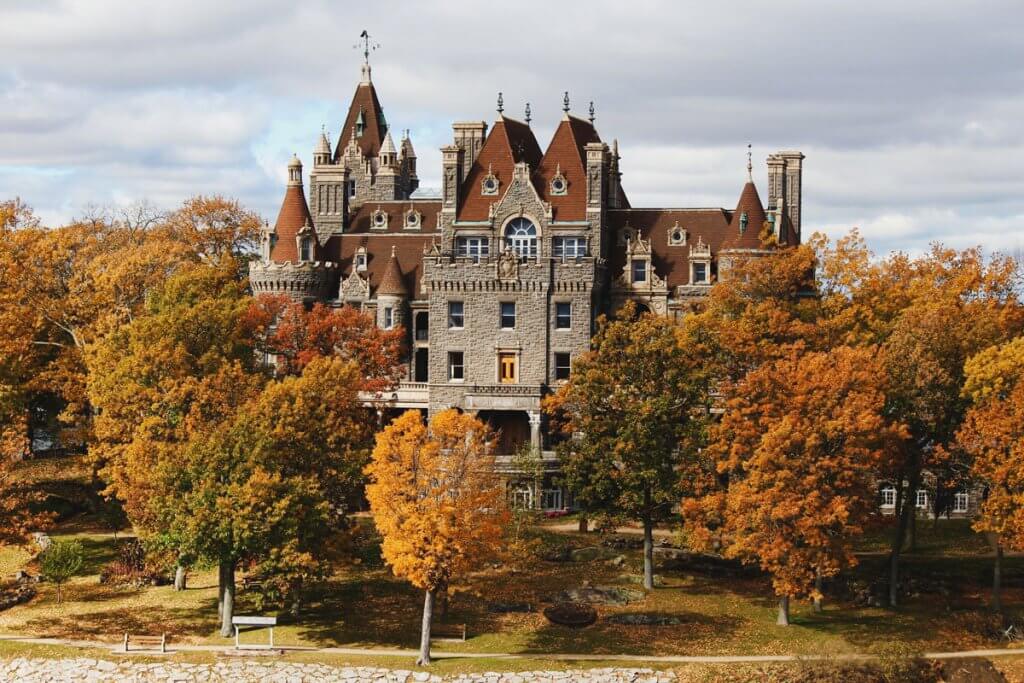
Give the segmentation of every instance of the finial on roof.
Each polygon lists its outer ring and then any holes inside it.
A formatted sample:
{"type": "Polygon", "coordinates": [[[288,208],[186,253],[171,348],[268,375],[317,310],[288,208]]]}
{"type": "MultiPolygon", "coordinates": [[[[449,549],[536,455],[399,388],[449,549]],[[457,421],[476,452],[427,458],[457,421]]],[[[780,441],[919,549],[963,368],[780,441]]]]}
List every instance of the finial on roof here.
{"type": "Polygon", "coordinates": [[[752,144],[748,143],[747,161],[748,181],[752,183],[752,156],[751,145],[752,144]]]}
{"type": "Polygon", "coordinates": [[[503,103],[503,93],[499,91],[497,99],[497,111],[499,115],[503,115],[504,108],[503,103]]]}
{"type": "Polygon", "coordinates": [[[569,95],[568,91],[565,90],[563,100],[563,111],[568,113],[570,109],[570,102],[569,95]]]}
{"type": "Polygon", "coordinates": [[[525,109],[525,123],[529,126],[531,119],[531,107],[529,102],[526,102],[525,109]]]}
{"type": "Polygon", "coordinates": [[[595,121],[596,116],[595,115],[595,109],[594,102],[590,100],[589,107],[589,122],[593,125],[595,121]]]}
{"type": "Polygon", "coordinates": [[[393,243],[393,245],[391,245],[391,258],[395,258],[396,256],[396,247],[393,243]]]}
{"type": "Polygon", "coordinates": [[[360,35],[361,40],[361,45],[358,43],[352,47],[357,48],[363,47],[364,62],[361,66],[361,84],[371,84],[371,70],[369,62],[369,53],[379,48],[380,44],[373,41],[368,31],[364,29],[360,35]]]}

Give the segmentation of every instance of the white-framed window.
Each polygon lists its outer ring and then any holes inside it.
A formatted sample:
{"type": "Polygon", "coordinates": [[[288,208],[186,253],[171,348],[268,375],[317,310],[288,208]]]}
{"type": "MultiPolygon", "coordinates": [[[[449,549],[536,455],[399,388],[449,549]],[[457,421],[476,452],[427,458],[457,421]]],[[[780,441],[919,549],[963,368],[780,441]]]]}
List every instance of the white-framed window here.
{"type": "Polygon", "coordinates": [[[709,267],[707,262],[701,261],[691,263],[692,280],[692,284],[705,284],[709,282],[709,267]]]}
{"type": "Polygon", "coordinates": [[[555,327],[556,329],[563,330],[571,329],[572,307],[571,302],[556,302],[555,327]]]}
{"type": "Polygon", "coordinates": [[[541,493],[541,508],[545,510],[559,510],[563,508],[563,491],[559,488],[554,489],[544,489],[541,493]]]}
{"type": "Polygon", "coordinates": [[[449,329],[460,329],[464,328],[465,317],[464,314],[464,302],[460,301],[448,301],[448,325],[449,329]]]}
{"type": "Polygon", "coordinates": [[[881,507],[886,508],[895,508],[896,500],[896,490],[894,486],[887,485],[880,490],[881,499],[881,507]]]}
{"type": "Polygon", "coordinates": [[[928,505],[928,495],[927,491],[923,490],[918,490],[916,493],[915,505],[917,509],[927,509],[928,505]]]}
{"type": "Polygon", "coordinates": [[[965,513],[968,511],[969,503],[969,494],[965,492],[956,492],[954,495],[953,507],[952,511],[955,513],[965,513]]]}
{"type": "Polygon", "coordinates": [[[587,239],[583,237],[554,237],[552,243],[553,255],[557,258],[578,258],[586,256],[587,239]]]}
{"type": "Polygon", "coordinates": [[[515,302],[500,302],[500,325],[501,329],[514,329],[516,325],[516,306],[515,302]]]}
{"type": "Polygon", "coordinates": [[[567,352],[556,352],[554,355],[555,377],[556,380],[568,380],[571,373],[571,355],[567,352]]]}
{"type": "Polygon", "coordinates": [[[531,221],[525,218],[520,217],[514,219],[507,224],[504,235],[506,245],[521,258],[537,257],[537,228],[531,221]]]}
{"type": "Polygon", "coordinates": [[[384,328],[389,330],[393,328],[394,318],[393,311],[393,307],[385,307],[383,312],[384,328]]]}
{"type": "Polygon", "coordinates": [[[529,487],[521,487],[512,491],[512,505],[514,509],[519,509],[528,510],[533,508],[533,490],[529,487]]]}
{"type": "Polygon", "coordinates": [[[456,237],[456,255],[462,257],[467,257],[477,261],[482,257],[487,257],[489,253],[489,238],[480,236],[456,237]]]}
{"type": "Polygon", "coordinates": [[[647,281],[647,260],[634,260],[632,263],[632,276],[631,281],[634,283],[643,283],[647,281]]]}
{"type": "Polygon", "coordinates": [[[308,237],[303,237],[300,241],[299,260],[303,262],[308,262],[312,260],[312,240],[308,237]]]}
{"type": "Polygon", "coordinates": [[[459,382],[464,381],[465,377],[464,372],[465,363],[464,356],[464,352],[460,351],[448,351],[448,380],[454,382],[459,382]]]}

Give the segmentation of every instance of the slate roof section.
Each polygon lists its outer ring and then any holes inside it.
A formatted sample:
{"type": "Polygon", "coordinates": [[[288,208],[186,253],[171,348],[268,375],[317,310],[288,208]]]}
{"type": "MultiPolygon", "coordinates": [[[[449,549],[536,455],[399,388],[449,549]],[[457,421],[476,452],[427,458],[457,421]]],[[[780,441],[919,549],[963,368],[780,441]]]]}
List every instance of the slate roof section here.
{"type": "Polygon", "coordinates": [[[413,300],[422,298],[420,282],[423,272],[422,265],[424,250],[430,246],[436,238],[435,234],[411,233],[409,234],[354,234],[332,235],[327,244],[328,251],[339,264],[339,270],[343,280],[349,277],[354,266],[354,257],[360,247],[365,249],[367,256],[367,270],[359,275],[369,278],[372,296],[376,296],[384,283],[386,274],[390,264],[393,246],[399,279],[413,300]]]}
{"type": "Polygon", "coordinates": [[[336,164],[343,156],[351,138],[360,112],[363,114],[364,127],[362,135],[357,138],[358,144],[364,156],[377,157],[387,129],[378,97],[374,85],[370,83],[360,83],[356,89],[334,151],[334,160],[336,164]]]}
{"type": "Polygon", "coordinates": [[[436,233],[439,214],[441,210],[441,202],[436,200],[396,200],[392,201],[367,201],[352,215],[345,233],[368,233],[372,234],[403,233],[436,233]],[[418,230],[405,228],[405,214],[411,209],[416,209],[421,215],[421,223],[418,230]],[[389,219],[387,229],[374,228],[372,224],[372,216],[379,209],[388,214],[389,219]]]}
{"type": "Polygon", "coordinates": [[[592,142],[600,142],[600,138],[593,126],[589,122],[570,115],[563,118],[559,124],[533,178],[534,184],[541,199],[551,203],[554,221],[581,221],[586,219],[587,193],[586,157],[585,145],[592,142]],[[562,195],[551,194],[551,182],[560,170],[567,183],[566,193],[562,195]]]}
{"type": "MultiPolygon", "coordinates": [[[[296,239],[298,232],[306,225],[314,225],[301,185],[288,185],[278,216],[274,226],[276,237],[271,254],[271,260],[277,262],[289,261],[296,264],[299,260],[296,239]]],[[[314,238],[314,260],[324,260],[318,241],[314,238]]]]}
{"type": "Polygon", "coordinates": [[[524,123],[502,116],[494,124],[462,186],[458,220],[474,221],[487,220],[490,204],[499,201],[511,182],[515,163],[526,162],[533,173],[538,167],[543,155],[530,127],[524,123]],[[489,170],[499,181],[498,195],[482,195],[481,184],[489,170]]]}
{"type": "Polygon", "coordinates": [[[740,229],[742,213],[747,213],[747,224],[745,237],[752,232],[755,242],[759,243],[759,238],[762,227],[767,218],[756,188],[753,182],[748,181],[744,186],[732,218],[730,226],[738,236],[740,229]]]}
{"type": "Polygon", "coordinates": [[[405,282],[405,277],[401,269],[397,255],[397,248],[393,245],[391,250],[391,254],[376,292],[377,296],[385,295],[405,297],[408,293],[408,289],[405,282]]]}

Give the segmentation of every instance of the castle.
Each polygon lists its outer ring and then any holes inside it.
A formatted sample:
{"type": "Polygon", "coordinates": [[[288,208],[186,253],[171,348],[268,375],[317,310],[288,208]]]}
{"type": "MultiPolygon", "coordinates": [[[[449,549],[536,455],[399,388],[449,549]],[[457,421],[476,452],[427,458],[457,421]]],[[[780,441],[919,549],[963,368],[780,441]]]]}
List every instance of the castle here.
{"type": "MultiPolygon", "coordinates": [[[[548,470],[558,469],[541,421],[541,398],[569,376],[573,358],[588,349],[597,318],[632,300],[642,310],[679,317],[701,302],[716,279],[727,277],[731,261],[762,251],[760,233],[766,223],[781,243],[796,244],[801,240],[802,153],[788,150],[768,156],[767,206],[763,205],[749,171],[735,208],[634,208],[624,190],[617,140],[609,146],[597,133],[591,104],[588,118],[574,117],[566,94],[560,123],[543,151],[531,129],[529,104],[523,122],[504,115],[500,94],[496,121],[454,122],[452,143],[443,147],[440,197],[418,197],[417,159],[408,131],[396,139],[380,105],[367,59],[337,142],[321,134],[313,152],[307,202],[301,161],[296,157],[289,162],[287,187],[276,223],[264,231],[260,260],[250,265],[250,283],[255,294],[286,294],[300,301],[355,306],[375,315],[379,327],[406,329],[409,350],[406,380],[383,399],[388,411],[413,408],[431,412],[453,406],[475,413],[500,432],[499,453],[506,457],[527,443],[543,452],[548,470]]],[[[539,501],[522,501],[542,507],[561,508],[564,502],[560,488],[544,488],[539,501]]]]}

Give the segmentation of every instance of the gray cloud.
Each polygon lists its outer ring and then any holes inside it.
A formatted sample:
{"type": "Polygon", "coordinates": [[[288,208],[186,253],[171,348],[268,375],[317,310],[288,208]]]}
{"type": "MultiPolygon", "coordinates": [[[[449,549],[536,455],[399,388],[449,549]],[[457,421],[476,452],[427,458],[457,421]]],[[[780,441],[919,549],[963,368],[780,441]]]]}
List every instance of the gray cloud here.
{"type": "Polygon", "coordinates": [[[284,163],[293,151],[306,158],[322,122],[335,134],[356,83],[360,55],[352,48],[364,26],[384,44],[373,56],[375,81],[392,125],[412,129],[425,185],[438,185],[439,147],[448,140],[451,120],[492,119],[495,94],[504,91],[508,114],[517,115],[530,100],[541,145],[547,142],[560,113],[561,92],[569,89],[577,112],[594,99],[602,136],[620,140],[627,191],[635,205],[734,205],[744,176],[745,145],[750,140],[759,159],[777,148],[799,148],[806,152],[805,215],[808,227],[837,232],[859,224],[877,250],[925,248],[932,239],[1010,249],[1022,243],[1024,207],[1024,44],[1015,28],[1024,22],[1024,9],[1018,1],[958,3],[867,0],[856,3],[780,0],[773,3],[567,2],[524,0],[498,7],[469,2],[283,3],[274,1],[137,3],[124,0],[8,2],[0,10],[0,195],[20,195],[50,220],[64,220],[87,204],[147,199],[170,206],[199,191],[234,195],[273,219],[280,196],[284,163]]]}

